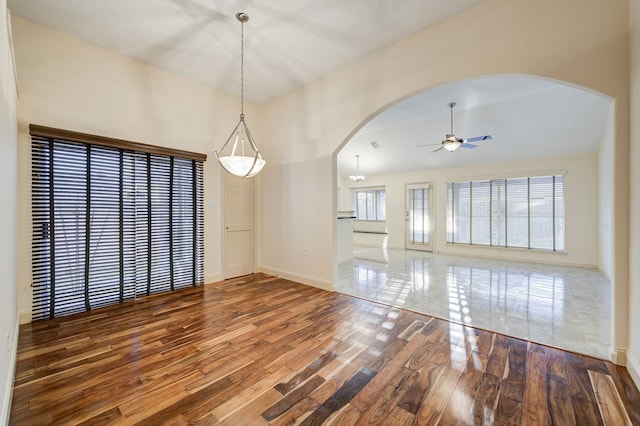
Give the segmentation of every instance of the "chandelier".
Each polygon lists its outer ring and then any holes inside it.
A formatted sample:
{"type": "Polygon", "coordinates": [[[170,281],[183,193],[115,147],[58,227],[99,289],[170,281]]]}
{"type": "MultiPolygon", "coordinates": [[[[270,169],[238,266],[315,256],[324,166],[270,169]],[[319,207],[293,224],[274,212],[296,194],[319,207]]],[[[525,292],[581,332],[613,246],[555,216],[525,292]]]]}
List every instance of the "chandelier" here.
{"type": "Polygon", "coordinates": [[[355,182],[358,182],[364,180],[366,177],[362,175],[359,174],[359,160],[360,156],[358,155],[356,155],[356,174],[354,175],[349,176],[349,180],[350,179],[355,182]]]}

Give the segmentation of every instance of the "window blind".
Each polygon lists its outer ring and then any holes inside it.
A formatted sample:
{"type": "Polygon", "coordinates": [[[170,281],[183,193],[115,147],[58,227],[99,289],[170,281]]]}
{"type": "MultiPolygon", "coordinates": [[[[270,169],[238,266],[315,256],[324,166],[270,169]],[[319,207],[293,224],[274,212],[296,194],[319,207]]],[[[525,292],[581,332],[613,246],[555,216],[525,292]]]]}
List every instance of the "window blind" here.
{"type": "Polygon", "coordinates": [[[564,177],[560,175],[458,182],[447,183],[447,242],[455,243],[536,249],[555,251],[564,251],[564,177]]]}
{"type": "Polygon", "coordinates": [[[353,202],[357,220],[365,220],[382,221],[386,220],[386,190],[383,188],[365,188],[352,190],[353,202]]]}
{"type": "Polygon", "coordinates": [[[506,226],[507,232],[507,246],[527,248],[529,247],[529,185],[529,178],[506,179],[506,214],[507,222],[506,226]]]}
{"type": "Polygon", "coordinates": [[[490,244],[490,206],[491,202],[490,197],[490,181],[472,181],[471,186],[471,244],[490,244]]]}
{"type": "Polygon", "coordinates": [[[470,242],[471,220],[471,182],[461,182],[456,185],[452,185],[452,189],[451,193],[452,197],[450,205],[453,213],[452,216],[452,222],[453,226],[451,231],[452,241],[456,243],[470,242]]]}
{"type": "Polygon", "coordinates": [[[413,188],[409,189],[409,205],[408,218],[410,225],[409,243],[413,244],[428,244],[430,241],[430,225],[429,221],[431,213],[429,203],[431,189],[428,185],[427,187],[413,188]]]}
{"type": "Polygon", "coordinates": [[[141,144],[135,145],[136,150],[87,142],[40,135],[32,130],[32,200],[33,234],[32,248],[33,294],[32,316],[34,320],[62,316],[132,299],[140,296],[202,284],[204,272],[203,211],[203,160],[140,151],[141,144]]]}

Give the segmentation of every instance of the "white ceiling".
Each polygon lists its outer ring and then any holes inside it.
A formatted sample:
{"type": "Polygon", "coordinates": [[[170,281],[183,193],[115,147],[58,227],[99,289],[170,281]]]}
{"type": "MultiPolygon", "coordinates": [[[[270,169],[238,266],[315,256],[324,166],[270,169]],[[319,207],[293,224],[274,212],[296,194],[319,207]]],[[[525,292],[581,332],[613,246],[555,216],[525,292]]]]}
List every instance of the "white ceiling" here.
{"type": "Polygon", "coordinates": [[[356,154],[360,156],[360,175],[377,175],[419,170],[453,167],[572,155],[597,151],[602,141],[611,101],[599,95],[563,84],[526,76],[501,75],[460,81],[439,86],[415,95],[388,108],[363,126],[342,149],[338,156],[338,173],[344,176],[355,174],[356,154]],[[442,150],[435,152],[446,133],[450,133],[450,110],[447,104],[453,100],[457,103],[454,109],[454,133],[459,139],[490,134],[494,139],[475,143],[477,149],[459,149],[453,152],[442,150]],[[375,140],[380,147],[375,150],[371,144],[375,140]],[[434,146],[416,147],[423,144],[435,144],[434,146]]]}
{"type": "Polygon", "coordinates": [[[237,96],[239,91],[240,25],[234,15],[241,10],[251,17],[245,27],[245,97],[250,101],[263,103],[315,80],[335,69],[378,50],[478,3],[482,0],[173,0],[7,0],[12,14],[71,35],[75,37],[219,89],[237,96]]]}
{"type": "MultiPolygon", "coordinates": [[[[483,0],[192,0],[7,0],[13,14],[237,96],[239,91],[240,24],[235,18],[236,11],[244,11],[251,17],[245,28],[245,96],[250,101],[264,103],[315,80],[330,72],[475,5],[483,0]]],[[[338,155],[338,172],[344,176],[354,173],[356,153],[361,157],[361,173],[368,175],[565,155],[596,151],[601,140],[610,105],[609,101],[597,95],[549,81],[520,76],[497,76],[457,82],[433,88],[394,105],[364,125],[338,155]],[[438,144],[449,131],[449,110],[447,103],[457,101],[454,113],[455,136],[464,138],[491,133],[494,139],[477,143],[478,149],[430,152],[439,146],[416,148],[421,144],[438,144]],[[374,150],[369,143],[375,139],[381,148],[374,150]]]]}

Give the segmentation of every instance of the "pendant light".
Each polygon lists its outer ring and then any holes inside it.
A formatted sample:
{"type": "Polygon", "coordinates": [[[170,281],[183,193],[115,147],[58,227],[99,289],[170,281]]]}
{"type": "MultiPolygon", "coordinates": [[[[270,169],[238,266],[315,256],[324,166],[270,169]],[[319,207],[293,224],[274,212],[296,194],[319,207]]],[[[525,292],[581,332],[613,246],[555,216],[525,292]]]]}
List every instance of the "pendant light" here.
{"type": "Polygon", "coordinates": [[[249,20],[248,15],[242,12],[236,13],[236,19],[241,23],[241,65],[240,69],[241,83],[241,103],[240,118],[238,123],[225,143],[219,151],[214,152],[215,157],[223,169],[232,174],[239,177],[249,178],[254,176],[260,172],[266,163],[263,159],[245,122],[244,111],[244,23],[249,20]]]}
{"type": "Polygon", "coordinates": [[[349,180],[350,179],[355,182],[358,182],[364,180],[366,177],[362,175],[359,174],[359,155],[356,155],[356,174],[354,175],[349,176],[349,180]]]}

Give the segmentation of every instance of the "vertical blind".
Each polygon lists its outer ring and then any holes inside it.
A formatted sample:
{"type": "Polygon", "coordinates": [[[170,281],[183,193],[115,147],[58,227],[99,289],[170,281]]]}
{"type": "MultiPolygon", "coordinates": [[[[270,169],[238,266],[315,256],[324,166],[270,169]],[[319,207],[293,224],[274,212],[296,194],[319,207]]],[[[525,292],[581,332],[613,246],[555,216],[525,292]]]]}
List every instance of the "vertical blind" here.
{"type": "Polygon", "coordinates": [[[39,135],[32,130],[32,198],[33,232],[32,250],[33,292],[32,320],[57,317],[87,310],[158,292],[173,290],[202,284],[204,271],[203,214],[203,161],[198,160],[39,135]]]}
{"type": "Polygon", "coordinates": [[[454,182],[447,183],[447,242],[456,243],[537,249],[556,251],[564,251],[564,177],[560,175],[454,182]]]}

